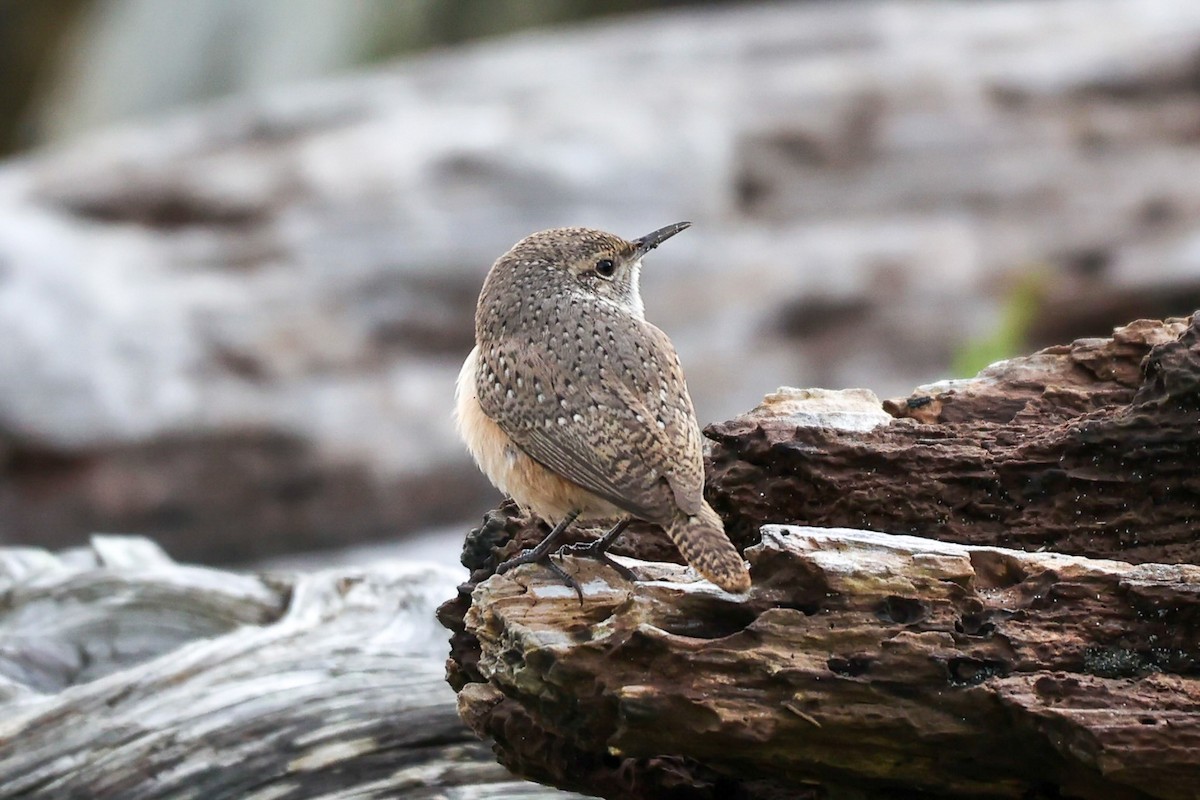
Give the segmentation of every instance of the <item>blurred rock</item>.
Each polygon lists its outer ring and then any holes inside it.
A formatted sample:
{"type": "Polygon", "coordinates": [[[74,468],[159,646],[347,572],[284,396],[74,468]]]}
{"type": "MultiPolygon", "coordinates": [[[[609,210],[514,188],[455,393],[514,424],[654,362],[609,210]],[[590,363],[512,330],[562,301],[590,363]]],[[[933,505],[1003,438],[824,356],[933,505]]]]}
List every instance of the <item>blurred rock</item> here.
{"type": "MultiPolygon", "coordinates": [[[[1086,286],[1112,289],[1200,284],[1200,148],[1200,6],[1163,0],[1057,2],[782,4],[660,14],[440,52],[368,74],[231,100],[184,116],[87,139],[0,167],[0,538],[62,546],[95,529],[154,533],[178,558],[224,560],[375,538],[471,517],[496,499],[454,440],[449,412],[454,374],[469,345],[474,297],[490,262],[523,234],[562,223],[592,225],[632,236],[682,218],[697,225],[649,259],[643,281],[648,313],[678,344],[703,421],[731,417],[777,385],[865,386],[887,397],[944,374],[956,344],[992,330],[1006,276],[1040,264],[1068,280],[1088,264],[1086,286]]],[[[1192,310],[1121,308],[1118,321],[1192,310]]]]}

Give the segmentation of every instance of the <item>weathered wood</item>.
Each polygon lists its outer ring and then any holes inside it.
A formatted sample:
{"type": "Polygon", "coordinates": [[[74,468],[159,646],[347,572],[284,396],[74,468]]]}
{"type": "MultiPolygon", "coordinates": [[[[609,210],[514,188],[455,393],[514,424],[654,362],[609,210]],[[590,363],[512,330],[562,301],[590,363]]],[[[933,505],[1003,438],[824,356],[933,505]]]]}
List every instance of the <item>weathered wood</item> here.
{"type": "Polygon", "coordinates": [[[603,567],[567,560],[585,582],[583,606],[545,570],[527,568],[492,578],[496,562],[541,537],[546,527],[505,505],[469,536],[463,558],[473,577],[438,614],[453,633],[449,677],[471,728],[495,741],[500,760],[521,775],[613,798],[835,796],[845,791],[886,798],[924,793],[958,797],[1191,798],[1200,784],[1200,566],[1200,539],[1200,320],[1132,323],[1108,339],[1084,340],[995,365],[974,379],[924,386],[907,400],[880,404],[870,393],[782,390],[749,415],[713,427],[708,495],[751,560],[754,589],[742,598],[691,583],[675,559],[660,531],[632,528],[622,544],[646,582],[628,586],[603,567]],[[761,527],[797,519],[832,529],[761,527]]]}
{"type": "Polygon", "coordinates": [[[306,575],[255,576],[177,565],[146,540],[96,537],[91,549],[56,556],[39,550],[0,549],[0,797],[28,800],[113,799],[279,800],[283,798],[422,798],[563,797],[562,793],[516,780],[498,765],[459,720],[444,678],[444,640],[432,619],[433,604],[453,589],[454,577],[447,571],[380,562],[367,570],[328,570],[306,575]]]}
{"type": "Polygon", "coordinates": [[[755,584],[745,597],[726,594],[677,566],[626,560],[644,580],[631,586],[597,563],[566,560],[584,584],[584,603],[546,571],[529,566],[478,585],[463,630],[479,644],[472,680],[458,694],[462,715],[479,734],[494,739],[503,762],[516,771],[556,785],[621,798],[842,796],[907,797],[922,793],[959,797],[1195,798],[1200,779],[1200,566],[1132,565],[1056,554],[971,547],[863,531],[767,526],[760,543],[747,551],[755,584]]]}
{"type": "Polygon", "coordinates": [[[708,495],[735,539],[745,546],[757,540],[759,526],[772,522],[870,529],[972,544],[1039,549],[1136,562],[1200,563],[1200,363],[1200,316],[1188,320],[1139,321],[1117,330],[1111,339],[1088,339],[999,363],[973,379],[923,386],[907,398],[884,405],[897,418],[868,431],[828,424],[807,424],[790,414],[773,414],[771,404],[705,431],[714,441],[708,495]]]}

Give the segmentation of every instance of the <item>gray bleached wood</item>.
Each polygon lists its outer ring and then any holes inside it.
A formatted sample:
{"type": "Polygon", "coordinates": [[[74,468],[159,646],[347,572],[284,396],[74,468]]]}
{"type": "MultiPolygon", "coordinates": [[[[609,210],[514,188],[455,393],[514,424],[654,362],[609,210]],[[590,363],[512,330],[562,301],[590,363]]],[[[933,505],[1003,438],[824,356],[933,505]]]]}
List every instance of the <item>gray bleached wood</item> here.
{"type": "Polygon", "coordinates": [[[460,722],[443,674],[444,635],[433,620],[433,605],[452,592],[457,575],[442,569],[383,562],[363,570],[339,569],[304,574],[248,575],[174,564],[153,544],[138,538],[94,537],[92,547],[55,555],[35,549],[0,549],[0,797],[33,800],[191,800],[282,800],[286,798],[552,798],[564,794],[513,779],[460,722]]]}

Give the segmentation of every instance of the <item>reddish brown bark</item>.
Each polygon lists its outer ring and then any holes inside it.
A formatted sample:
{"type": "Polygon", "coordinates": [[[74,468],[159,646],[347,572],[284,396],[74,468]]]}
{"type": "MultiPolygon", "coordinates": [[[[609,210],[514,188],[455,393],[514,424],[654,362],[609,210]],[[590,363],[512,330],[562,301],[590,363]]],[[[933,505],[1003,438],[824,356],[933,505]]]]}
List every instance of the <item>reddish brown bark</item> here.
{"type": "Polygon", "coordinates": [[[763,418],[753,413],[707,429],[714,442],[708,496],[737,542],[755,542],[761,524],[780,523],[850,527],[922,536],[947,541],[1069,553],[1134,562],[1200,563],[1200,359],[1200,317],[1191,321],[1137,322],[1117,330],[1112,339],[1080,341],[995,365],[973,380],[924,386],[905,399],[884,403],[897,421],[866,433],[797,424],[787,418],[763,418]]]}

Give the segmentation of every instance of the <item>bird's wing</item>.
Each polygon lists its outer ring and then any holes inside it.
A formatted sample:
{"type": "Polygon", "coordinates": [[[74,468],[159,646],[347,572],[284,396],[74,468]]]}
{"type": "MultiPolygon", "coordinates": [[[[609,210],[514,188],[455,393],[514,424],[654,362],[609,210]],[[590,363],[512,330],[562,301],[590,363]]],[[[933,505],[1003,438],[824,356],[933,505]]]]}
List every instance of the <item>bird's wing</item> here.
{"type": "Polygon", "coordinates": [[[481,347],[477,389],[482,408],[522,450],[539,463],[640,518],[659,523],[669,522],[680,510],[691,516],[701,509],[704,476],[701,438],[679,359],[668,337],[653,324],[603,308],[595,310],[587,330],[527,340],[509,337],[481,347]]]}

